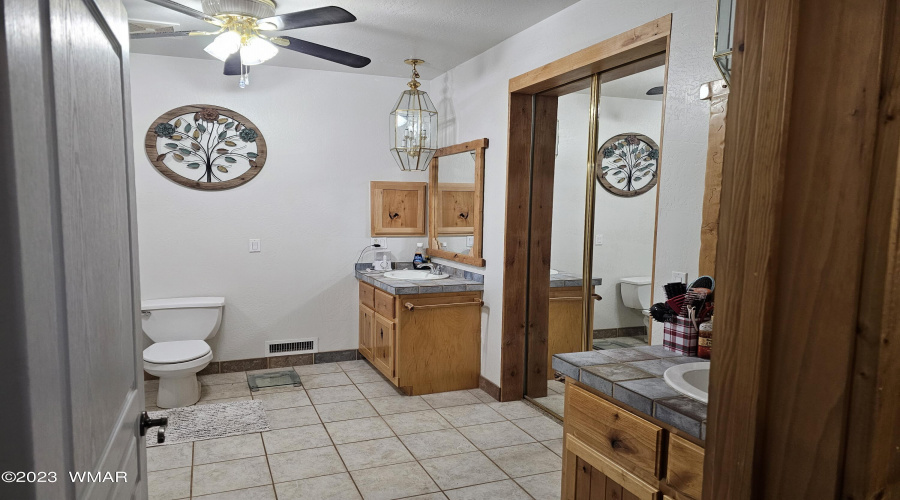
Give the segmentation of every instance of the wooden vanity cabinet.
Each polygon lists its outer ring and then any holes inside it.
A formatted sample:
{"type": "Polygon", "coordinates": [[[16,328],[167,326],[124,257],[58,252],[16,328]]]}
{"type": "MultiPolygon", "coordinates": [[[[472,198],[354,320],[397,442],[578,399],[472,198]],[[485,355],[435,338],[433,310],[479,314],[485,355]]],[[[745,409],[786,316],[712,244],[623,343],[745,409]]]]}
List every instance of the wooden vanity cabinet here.
{"type": "Polygon", "coordinates": [[[360,281],[359,352],[396,386],[408,395],[417,395],[477,388],[480,374],[480,355],[482,291],[408,295],[394,295],[360,281]]]}
{"type": "Polygon", "coordinates": [[[548,380],[555,379],[555,373],[552,367],[552,359],[555,354],[583,351],[583,303],[581,287],[551,287],[549,302],[548,343],[547,370],[548,380]]]}
{"type": "Polygon", "coordinates": [[[567,378],[564,426],[562,496],[565,500],[699,500],[701,496],[702,475],[704,451],[701,446],[646,418],[625,409],[583,385],[567,378]]]}

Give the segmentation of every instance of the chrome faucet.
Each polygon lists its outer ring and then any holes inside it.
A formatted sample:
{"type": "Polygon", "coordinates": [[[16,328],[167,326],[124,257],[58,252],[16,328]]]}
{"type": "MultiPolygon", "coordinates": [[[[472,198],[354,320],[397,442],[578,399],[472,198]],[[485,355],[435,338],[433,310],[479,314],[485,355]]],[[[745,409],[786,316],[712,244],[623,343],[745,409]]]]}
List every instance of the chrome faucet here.
{"type": "Polygon", "coordinates": [[[437,275],[441,274],[442,266],[438,264],[430,263],[431,262],[427,263],[416,264],[413,266],[417,269],[420,269],[426,267],[430,269],[430,274],[437,275]]]}

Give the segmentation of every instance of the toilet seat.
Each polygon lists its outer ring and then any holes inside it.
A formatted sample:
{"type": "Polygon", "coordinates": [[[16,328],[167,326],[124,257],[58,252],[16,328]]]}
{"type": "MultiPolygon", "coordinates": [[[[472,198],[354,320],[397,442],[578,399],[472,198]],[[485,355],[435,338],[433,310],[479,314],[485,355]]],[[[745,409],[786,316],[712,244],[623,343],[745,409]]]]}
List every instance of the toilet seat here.
{"type": "Polygon", "coordinates": [[[183,341],[178,341],[158,342],[146,348],[143,352],[143,360],[147,363],[151,363],[155,365],[159,365],[183,363],[201,358],[211,353],[211,348],[207,343],[201,340],[187,340],[183,341]]]}

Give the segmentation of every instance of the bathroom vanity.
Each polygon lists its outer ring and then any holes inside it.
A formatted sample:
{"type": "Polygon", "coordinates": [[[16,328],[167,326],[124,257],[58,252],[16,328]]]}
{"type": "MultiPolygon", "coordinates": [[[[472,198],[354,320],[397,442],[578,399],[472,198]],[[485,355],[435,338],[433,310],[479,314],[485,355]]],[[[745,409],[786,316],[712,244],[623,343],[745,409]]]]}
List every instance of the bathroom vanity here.
{"type": "Polygon", "coordinates": [[[480,333],[483,283],[455,275],[442,280],[410,281],[385,278],[383,273],[357,270],[356,274],[359,281],[359,352],[399,389],[409,395],[415,395],[478,388],[480,374],[480,333]]]}
{"type": "MultiPolygon", "coordinates": [[[[583,349],[583,293],[581,276],[565,272],[557,271],[550,274],[550,284],[547,367],[552,366],[552,359],[555,354],[574,352],[583,349]]],[[[593,294],[594,286],[602,285],[602,280],[595,277],[592,281],[592,300],[600,300],[600,296],[593,294]]],[[[552,380],[554,376],[554,370],[548,370],[548,379],[552,380]]]]}
{"type": "Polygon", "coordinates": [[[563,354],[554,357],[553,367],[566,375],[562,487],[563,498],[583,500],[595,499],[654,500],[701,499],[706,421],[706,404],[681,395],[662,381],[662,374],[668,367],[701,360],[670,353],[657,345],[637,348],[563,354]]]}

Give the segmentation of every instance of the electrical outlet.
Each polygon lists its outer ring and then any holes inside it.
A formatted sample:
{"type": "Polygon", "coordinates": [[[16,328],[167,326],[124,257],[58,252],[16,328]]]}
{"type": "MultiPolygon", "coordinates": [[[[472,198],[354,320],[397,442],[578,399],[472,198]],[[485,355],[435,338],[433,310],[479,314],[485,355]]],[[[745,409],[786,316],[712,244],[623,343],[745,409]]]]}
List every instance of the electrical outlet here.
{"type": "Polygon", "coordinates": [[[387,238],[384,237],[380,238],[371,238],[371,245],[375,245],[376,244],[380,245],[381,250],[382,249],[387,249],[387,238]]]}
{"type": "Polygon", "coordinates": [[[261,252],[261,240],[259,239],[250,239],[249,242],[249,252],[252,253],[256,253],[261,252]]]}
{"type": "Polygon", "coordinates": [[[673,281],[678,282],[682,282],[680,283],[687,284],[688,282],[688,273],[684,272],[680,272],[674,271],[672,273],[672,277],[673,281]]]}
{"type": "Polygon", "coordinates": [[[602,246],[603,244],[603,234],[596,234],[595,236],[595,240],[594,242],[595,246],[602,246]]]}

